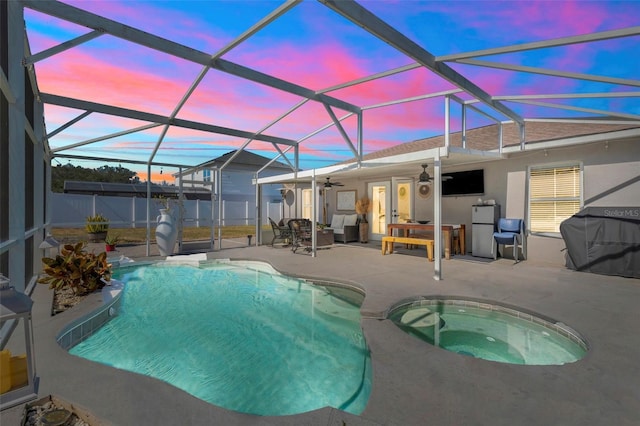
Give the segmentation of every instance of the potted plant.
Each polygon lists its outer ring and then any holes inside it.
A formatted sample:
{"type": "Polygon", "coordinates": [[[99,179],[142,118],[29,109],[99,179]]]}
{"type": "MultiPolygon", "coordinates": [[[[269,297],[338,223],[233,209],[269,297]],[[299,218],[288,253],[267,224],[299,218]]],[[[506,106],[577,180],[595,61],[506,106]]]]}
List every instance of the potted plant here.
{"type": "Polygon", "coordinates": [[[88,237],[88,241],[93,242],[100,242],[104,240],[107,236],[109,225],[109,219],[100,214],[95,214],[97,215],[90,216],[86,218],[85,230],[86,230],[88,237]]]}
{"type": "Polygon", "coordinates": [[[38,280],[39,283],[49,284],[49,287],[55,290],[71,289],[74,294],[79,295],[85,295],[102,288],[107,282],[111,280],[111,265],[107,263],[105,251],[98,254],[90,253],[85,250],[87,242],[80,242],[75,245],[67,244],[55,258],[41,258],[45,266],[44,271],[46,275],[38,280]]]}
{"type": "Polygon", "coordinates": [[[161,196],[153,197],[156,202],[158,206],[160,211],[165,210],[169,211],[171,208],[171,198],[160,195],[161,196]]]}
{"type": "Polygon", "coordinates": [[[372,209],[371,201],[366,195],[356,201],[355,206],[356,213],[361,216],[359,223],[359,234],[361,243],[368,243],[368,226],[367,213],[372,209]]]}
{"type": "Polygon", "coordinates": [[[107,234],[107,236],[105,239],[105,246],[106,252],[109,252],[114,251],[119,240],[119,235],[107,234]]]}

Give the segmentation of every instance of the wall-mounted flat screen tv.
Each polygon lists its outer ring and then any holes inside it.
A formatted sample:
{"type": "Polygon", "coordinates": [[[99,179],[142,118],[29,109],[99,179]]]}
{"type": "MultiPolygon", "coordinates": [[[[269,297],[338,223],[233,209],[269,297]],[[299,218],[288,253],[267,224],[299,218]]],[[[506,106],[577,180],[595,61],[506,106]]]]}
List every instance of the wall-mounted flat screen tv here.
{"type": "Polygon", "coordinates": [[[464,171],[460,172],[446,173],[441,174],[443,178],[442,185],[442,196],[449,196],[472,195],[484,195],[484,169],[479,169],[477,170],[464,171]],[[448,179],[444,178],[446,177],[451,177],[448,179]]]}

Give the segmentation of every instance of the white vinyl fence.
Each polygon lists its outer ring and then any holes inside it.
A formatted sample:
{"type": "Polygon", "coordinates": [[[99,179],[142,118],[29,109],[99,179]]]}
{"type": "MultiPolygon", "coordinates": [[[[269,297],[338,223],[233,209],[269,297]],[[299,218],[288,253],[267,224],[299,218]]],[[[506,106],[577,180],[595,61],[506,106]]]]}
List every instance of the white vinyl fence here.
{"type": "MultiPolygon", "coordinates": [[[[52,193],[51,204],[51,226],[57,228],[84,228],[88,216],[100,214],[108,218],[110,228],[146,228],[147,214],[147,198],[52,193]]],[[[244,202],[222,201],[222,226],[245,225],[255,225],[255,202],[244,202]]],[[[183,227],[210,227],[212,220],[211,208],[213,202],[198,200],[183,200],[183,227]]],[[[279,221],[282,217],[282,204],[265,201],[262,207],[262,225],[269,225],[268,217],[279,221]]],[[[155,225],[160,209],[164,207],[158,200],[152,199],[151,203],[150,222],[155,225]]],[[[177,217],[179,207],[174,199],[171,204],[172,214],[177,217]]],[[[214,203],[214,225],[218,225],[218,206],[214,203]]]]}

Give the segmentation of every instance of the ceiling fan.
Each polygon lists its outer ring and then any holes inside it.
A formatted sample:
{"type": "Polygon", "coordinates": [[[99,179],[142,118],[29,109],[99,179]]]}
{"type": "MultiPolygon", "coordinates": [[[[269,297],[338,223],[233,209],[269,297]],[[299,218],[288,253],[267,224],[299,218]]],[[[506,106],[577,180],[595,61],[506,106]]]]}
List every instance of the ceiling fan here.
{"type": "Polygon", "coordinates": [[[421,185],[427,184],[431,181],[433,180],[433,179],[426,170],[428,166],[428,164],[423,164],[420,166],[424,168],[423,169],[422,173],[420,173],[418,180],[418,184],[421,185]]]}
{"type": "MultiPolygon", "coordinates": [[[[433,181],[433,176],[432,178],[426,170],[428,166],[428,164],[423,164],[420,166],[424,169],[423,170],[420,174],[418,180],[418,185],[425,185],[432,181],[433,181]]],[[[442,180],[448,180],[452,178],[451,176],[442,176],[442,180]]]]}
{"type": "Polygon", "coordinates": [[[332,182],[330,181],[330,177],[326,177],[326,180],[323,185],[324,189],[329,189],[334,186],[344,186],[342,183],[338,182],[332,182]]]}

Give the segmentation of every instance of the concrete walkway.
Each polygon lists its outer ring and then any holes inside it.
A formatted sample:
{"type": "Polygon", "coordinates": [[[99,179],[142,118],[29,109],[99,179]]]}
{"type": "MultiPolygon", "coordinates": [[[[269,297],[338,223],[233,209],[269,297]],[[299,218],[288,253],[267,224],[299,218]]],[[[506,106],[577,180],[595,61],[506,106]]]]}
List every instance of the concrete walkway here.
{"type": "MultiPolygon", "coordinates": [[[[198,424],[259,425],[584,425],[609,424],[619,426],[640,424],[640,322],[638,312],[640,297],[640,280],[583,273],[560,268],[502,259],[495,262],[466,256],[456,256],[443,263],[443,281],[433,280],[433,264],[426,261],[422,250],[382,256],[378,246],[360,244],[338,245],[319,251],[316,258],[299,251],[295,254],[286,248],[244,247],[241,240],[233,248],[207,253],[208,258],[254,259],[268,262],[281,272],[299,276],[343,281],[357,285],[365,291],[362,326],[371,352],[373,371],[373,388],[367,407],[360,417],[329,408],[295,416],[261,417],[235,413],[206,403],[155,379],[115,369],[69,355],[55,343],[55,336],[67,323],[101,305],[100,296],[93,295],[79,306],[55,317],[50,317],[51,291],[40,285],[33,294],[36,357],[40,397],[52,394],[84,407],[108,424],[125,425],[194,425],[198,424]],[[583,360],[562,366],[524,366],[496,363],[464,356],[434,347],[404,333],[389,321],[382,319],[390,306],[405,298],[427,295],[447,295],[481,299],[517,306],[564,323],[579,332],[588,342],[590,350],[583,360]]],[[[19,424],[23,408],[19,406],[0,413],[2,426],[19,424]]],[[[116,254],[139,258],[144,256],[144,246],[120,247],[116,254]]]]}

